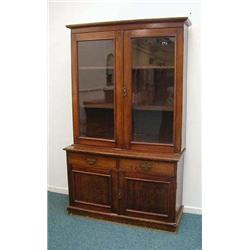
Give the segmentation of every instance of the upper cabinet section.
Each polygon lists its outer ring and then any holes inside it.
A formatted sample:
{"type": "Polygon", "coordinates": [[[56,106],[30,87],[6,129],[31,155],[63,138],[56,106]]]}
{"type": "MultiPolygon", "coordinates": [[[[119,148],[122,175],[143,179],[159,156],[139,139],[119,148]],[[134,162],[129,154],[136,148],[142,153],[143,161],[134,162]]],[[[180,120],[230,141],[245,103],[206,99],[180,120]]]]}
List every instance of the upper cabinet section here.
{"type": "Polygon", "coordinates": [[[160,152],[181,152],[185,147],[185,132],[183,128],[185,113],[185,56],[186,31],[191,22],[186,18],[170,18],[168,19],[154,19],[71,25],[66,26],[71,29],[72,73],[74,143],[79,144],[145,151],[160,152]]]}

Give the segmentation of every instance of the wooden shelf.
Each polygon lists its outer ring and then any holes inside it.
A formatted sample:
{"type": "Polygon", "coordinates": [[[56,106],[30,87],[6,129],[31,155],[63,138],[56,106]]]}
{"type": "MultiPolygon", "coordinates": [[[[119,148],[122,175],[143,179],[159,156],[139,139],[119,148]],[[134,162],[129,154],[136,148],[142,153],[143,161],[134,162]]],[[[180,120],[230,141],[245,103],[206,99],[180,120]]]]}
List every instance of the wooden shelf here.
{"type": "MultiPolygon", "coordinates": [[[[153,105],[133,105],[133,109],[135,110],[150,111],[173,111],[173,106],[154,105],[153,105]]],[[[114,109],[114,104],[112,103],[84,103],[84,107],[87,108],[107,109],[114,109]]]]}
{"type": "MultiPolygon", "coordinates": [[[[174,69],[174,66],[156,66],[150,65],[146,65],[144,66],[133,66],[132,69],[174,69]]],[[[101,70],[112,69],[113,71],[114,67],[110,66],[80,66],[79,69],[82,70],[101,70]]]]}
{"type": "Polygon", "coordinates": [[[104,70],[109,69],[114,69],[114,67],[112,66],[80,66],[79,69],[82,70],[94,70],[99,69],[97,70],[102,69],[106,69],[104,70]]]}
{"type": "Polygon", "coordinates": [[[114,109],[114,104],[112,103],[84,103],[84,107],[86,108],[90,108],[105,109],[114,109]]]}
{"type": "Polygon", "coordinates": [[[114,91],[114,87],[112,86],[110,87],[106,87],[92,88],[79,89],[79,92],[90,92],[103,91],[101,92],[105,91],[103,92],[108,91],[114,91]]]}
{"type": "Polygon", "coordinates": [[[173,111],[173,106],[169,106],[157,105],[133,105],[133,109],[136,110],[152,111],[173,111]]]}
{"type": "Polygon", "coordinates": [[[158,66],[150,65],[146,65],[144,66],[133,66],[132,69],[174,69],[174,66],[158,66]]]}

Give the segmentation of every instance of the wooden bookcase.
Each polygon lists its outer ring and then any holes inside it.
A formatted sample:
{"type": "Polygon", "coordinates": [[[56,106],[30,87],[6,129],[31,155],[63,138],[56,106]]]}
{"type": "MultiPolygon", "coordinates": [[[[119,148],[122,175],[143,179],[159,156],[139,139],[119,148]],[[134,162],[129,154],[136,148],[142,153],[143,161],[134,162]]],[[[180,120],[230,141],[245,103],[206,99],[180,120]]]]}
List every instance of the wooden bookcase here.
{"type": "Polygon", "coordinates": [[[180,221],[183,209],[182,198],[183,166],[185,146],[186,80],[187,30],[191,24],[187,17],[152,19],[69,25],[66,26],[71,29],[72,75],[73,122],[74,144],[66,148],[67,156],[69,195],[68,213],[86,215],[118,222],[127,223],[166,230],[176,231],[180,221]]]}

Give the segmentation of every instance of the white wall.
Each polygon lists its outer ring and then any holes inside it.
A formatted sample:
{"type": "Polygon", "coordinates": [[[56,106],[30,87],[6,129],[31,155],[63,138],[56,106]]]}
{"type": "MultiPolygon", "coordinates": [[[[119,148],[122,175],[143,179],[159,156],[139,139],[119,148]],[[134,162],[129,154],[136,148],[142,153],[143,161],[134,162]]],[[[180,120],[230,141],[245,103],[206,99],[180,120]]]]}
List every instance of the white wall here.
{"type": "Polygon", "coordinates": [[[49,139],[48,186],[49,190],[59,192],[67,193],[67,184],[66,161],[65,153],[62,148],[73,143],[71,99],[71,71],[70,48],[70,30],[64,26],[67,24],[103,21],[150,18],[189,16],[192,23],[189,33],[188,62],[187,113],[187,125],[186,152],[184,176],[184,187],[183,200],[186,212],[201,212],[201,126],[200,122],[201,118],[201,96],[200,92],[201,88],[200,77],[200,4],[196,2],[192,3],[165,3],[121,4],[69,3],[59,3],[51,2],[49,5],[49,125],[49,139]]]}

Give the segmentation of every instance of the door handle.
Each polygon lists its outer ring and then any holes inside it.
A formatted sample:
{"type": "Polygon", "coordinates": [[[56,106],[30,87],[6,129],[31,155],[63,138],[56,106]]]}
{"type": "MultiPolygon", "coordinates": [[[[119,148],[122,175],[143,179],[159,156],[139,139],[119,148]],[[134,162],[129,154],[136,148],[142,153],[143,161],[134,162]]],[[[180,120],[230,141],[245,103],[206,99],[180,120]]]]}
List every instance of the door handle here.
{"type": "Polygon", "coordinates": [[[124,86],[123,85],[122,92],[122,96],[125,97],[127,96],[127,88],[124,86]]]}

